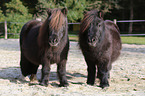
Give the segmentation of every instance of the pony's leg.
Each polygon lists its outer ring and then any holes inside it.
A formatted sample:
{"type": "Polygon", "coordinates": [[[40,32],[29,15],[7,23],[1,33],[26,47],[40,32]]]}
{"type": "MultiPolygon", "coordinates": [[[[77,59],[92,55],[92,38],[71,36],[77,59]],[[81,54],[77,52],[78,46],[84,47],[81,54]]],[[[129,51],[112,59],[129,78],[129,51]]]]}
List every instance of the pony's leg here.
{"type": "Polygon", "coordinates": [[[92,85],[94,85],[96,76],[96,66],[93,62],[86,60],[88,68],[87,69],[88,73],[87,80],[87,84],[92,85]]]}
{"type": "Polygon", "coordinates": [[[31,70],[30,66],[31,62],[28,61],[25,57],[25,55],[24,57],[22,53],[21,55],[20,66],[22,75],[25,77],[26,77],[26,76],[31,74],[31,70]]]}
{"type": "Polygon", "coordinates": [[[21,55],[20,67],[21,69],[22,74],[25,78],[27,75],[31,75],[30,79],[30,83],[32,83],[34,80],[37,81],[36,77],[35,79],[37,71],[37,70],[39,66],[37,65],[32,64],[32,63],[25,58],[25,56],[21,55]]]}
{"type": "Polygon", "coordinates": [[[30,84],[33,84],[38,83],[38,82],[36,74],[31,74],[30,79],[30,84]]]}
{"type": "MultiPolygon", "coordinates": [[[[95,77],[99,78],[100,76],[100,72],[97,72],[97,76],[95,77]]],[[[108,80],[110,77],[110,71],[108,74],[108,80]]]]}
{"type": "Polygon", "coordinates": [[[62,61],[57,64],[57,72],[60,83],[59,87],[60,86],[61,88],[61,86],[65,87],[69,85],[67,81],[66,74],[66,61],[68,60],[64,59],[62,60],[60,60],[62,61]]]}
{"type": "Polygon", "coordinates": [[[99,71],[97,71],[97,76],[95,77],[99,78],[100,76],[99,71]]]}
{"type": "Polygon", "coordinates": [[[31,72],[30,80],[30,84],[34,84],[38,83],[37,76],[36,75],[39,65],[37,65],[31,64],[32,71],[31,72]]]}
{"type": "Polygon", "coordinates": [[[45,86],[47,87],[49,83],[49,79],[50,69],[50,62],[46,57],[43,61],[42,68],[41,72],[42,70],[41,82],[40,80],[40,85],[45,86]]]}
{"type": "Polygon", "coordinates": [[[108,82],[109,75],[109,71],[110,71],[108,67],[110,66],[110,63],[106,62],[104,62],[105,63],[101,63],[99,66],[98,64],[98,71],[100,82],[100,87],[103,88],[110,86],[109,85],[109,80],[108,82]]]}

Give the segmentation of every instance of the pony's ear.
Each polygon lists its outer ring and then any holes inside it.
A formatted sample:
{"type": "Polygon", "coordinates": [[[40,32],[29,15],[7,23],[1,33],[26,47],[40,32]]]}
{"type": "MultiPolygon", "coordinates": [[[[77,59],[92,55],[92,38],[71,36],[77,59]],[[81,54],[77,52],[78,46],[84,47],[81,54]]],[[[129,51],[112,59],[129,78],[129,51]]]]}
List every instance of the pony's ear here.
{"type": "Polygon", "coordinates": [[[104,15],[105,14],[101,11],[98,12],[98,17],[103,19],[104,15]]]}
{"type": "Polygon", "coordinates": [[[52,15],[51,14],[52,9],[48,8],[47,11],[48,16],[52,15]]]}
{"type": "Polygon", "coordinates": [[[67,15],[67,10],[68,12],[67,8],[62,8],[61,11],[66,17],[67,15]]]}

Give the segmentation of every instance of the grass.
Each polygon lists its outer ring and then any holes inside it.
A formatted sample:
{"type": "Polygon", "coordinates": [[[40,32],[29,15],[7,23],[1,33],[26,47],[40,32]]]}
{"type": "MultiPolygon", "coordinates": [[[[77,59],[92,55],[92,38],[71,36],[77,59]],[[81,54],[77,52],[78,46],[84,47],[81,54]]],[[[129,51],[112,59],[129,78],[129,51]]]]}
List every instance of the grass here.
{"type": "Polygon", "coordinates": [[[124,37],[123,36],[121,37],[122,43],[127,44],[134,44],[141,45],[145,45],[145,37],[136,37],[132,36],[124,37]]]}
{"type": "MultiPolygon", "coordinates": [[[[123,44],[134,44],[141,45],[145,45],[145,37],[141,37],[129,36],[122,36],[121,39],[123,44]]],[[[74,36],[70,35],[69,37],[70,41],[78,41],[78,36],[72,35],[74,36]]]]}
{"type": "Polygon", "coordinates": [[[72,41],[78,41],[78,36],[74,35],[69,35],[69,40],[72,41]]]}

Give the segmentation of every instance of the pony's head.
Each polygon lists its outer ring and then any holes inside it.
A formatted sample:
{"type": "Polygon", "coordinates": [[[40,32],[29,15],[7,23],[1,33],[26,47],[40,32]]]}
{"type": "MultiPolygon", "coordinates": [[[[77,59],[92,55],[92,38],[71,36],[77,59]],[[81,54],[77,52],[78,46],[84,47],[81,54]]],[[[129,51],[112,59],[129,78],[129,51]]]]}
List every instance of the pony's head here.
{"type": "Polygon", "coordinates": [[[81,23],[81,31],[80,29],[81,33],[82,33],[86,32],[87,36],[87,41],[88,45],[93,46],[91,47],[96,47],[101,41],[104,37],[104,32],[105,28],[104,21],[102,16],[102,12],[101,11],[93,10],[91,11],[89,11],[84,14],[84,17],[81,23]]]}
{"type": "Polygon", "coordinates": [[[49,9],[47,10],[48,16],[47,20],[48,24],[48,42],[50,46],[54,46],[53,47],[58,45],[65,34],[67,30],[67,9],[65,8],[61,9],[49,9]]]}

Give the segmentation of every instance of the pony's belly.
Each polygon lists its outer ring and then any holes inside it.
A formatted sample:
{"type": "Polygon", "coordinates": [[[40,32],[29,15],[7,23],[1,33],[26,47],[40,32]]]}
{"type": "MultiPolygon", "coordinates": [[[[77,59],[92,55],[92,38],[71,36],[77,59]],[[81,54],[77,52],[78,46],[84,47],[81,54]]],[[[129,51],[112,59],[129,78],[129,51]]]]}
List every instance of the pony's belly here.
{"type": "Polygon", "coordinates": [[[25,50],[27,49],[23,50],[24,55],[28,60],[29,61],[34,64],[36,65],[40,65],[40,57],[39,59],[38,54],[35,50],[35,53],[33,48],[33,50],[25,50]]]}

